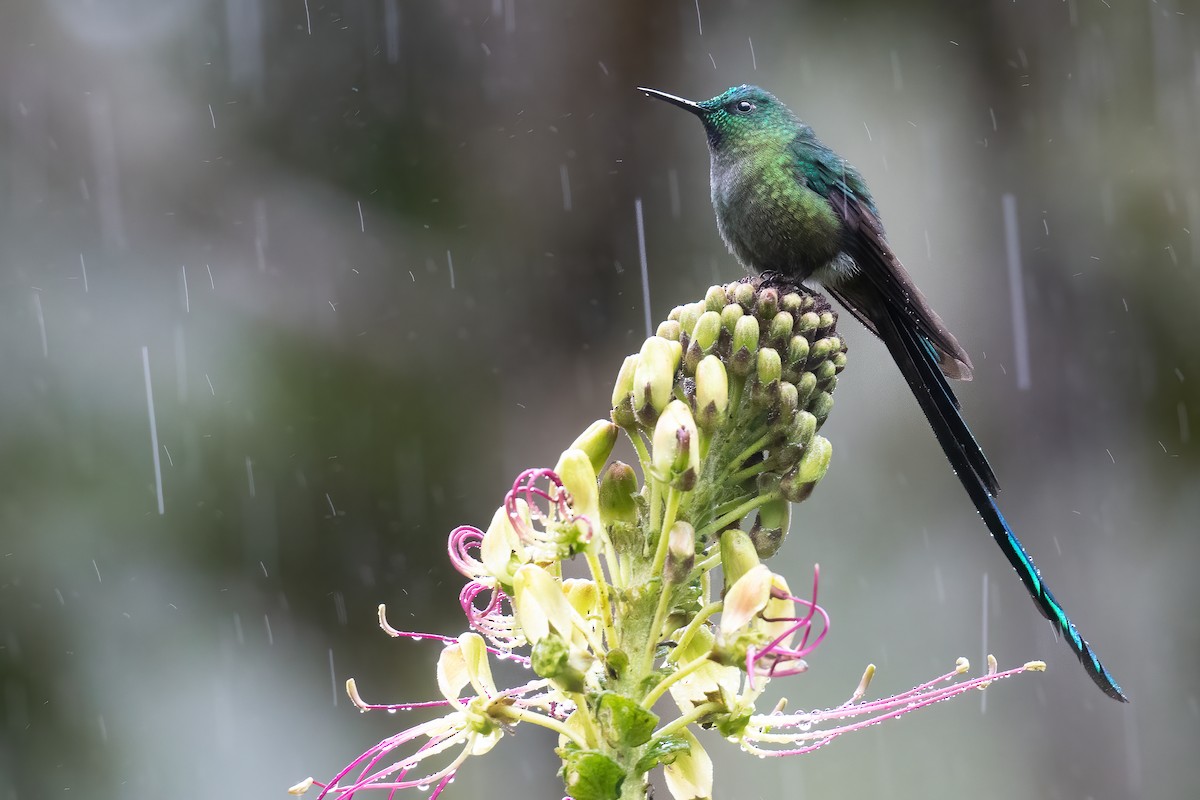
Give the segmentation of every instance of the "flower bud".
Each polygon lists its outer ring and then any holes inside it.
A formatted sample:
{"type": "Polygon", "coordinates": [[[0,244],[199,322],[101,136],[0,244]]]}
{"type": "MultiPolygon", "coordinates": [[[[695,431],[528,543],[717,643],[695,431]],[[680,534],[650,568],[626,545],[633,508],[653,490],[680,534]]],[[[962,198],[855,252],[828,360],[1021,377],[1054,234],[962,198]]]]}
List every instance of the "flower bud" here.
{"type": "Polygon", "coordinates": [[[793,383],[785,381],[781,383],[778,404],[777,408],[780,422],[784,424],[791,424],[799,408],[797,387],[793,383]]]}
{"type": "Polygon", "coordinates": [[[712,432],[723,423],[728,406],[729,392],[728,379],[723,361],[713,355],[708,355],[699,362],[696,371],[696,389],[695,393],[696,419],[699,427],[708,432],[712,432]]]}
{"type": "Polygon", "coordinates": [[[758,290],[757,299],[757,315],[765,320],[769,320],[773,318],[779,310],[779,292],[775,289],[771,287],[758,290]]]}
{"type": "Polygon", "coordinates": [[[791,504],[785,499],[781,498],[766,504],[759,509],[757,517],[749,535],[759,557],[765,560],[775,554],[781,546],[790,524],[791,504]]]}
{"type": "Polygon", "coordinates": [[[735,527],[722,532],[719,545],[722,568],[726,586],[731,586],[752,568],[759,565],[760,561],[753,543],[745,532],[735,527]]]}
{"type": "Polygon", "coordinates": [[[818,423],[818,428],[825,421],[833,406],[833,400],[832,395],[825,391],[821,391],[808,404],[809,410],[816,416],[818,423]]]}
{"type": "Polygon", "coordinates": [[[743,281],[735,284],[734,287],[732,300],[741,306],[745,311],[750,312],[754,304],[756,295],[754,286],[747,282],[743,281]]]}
{"type": "Polygon", "coordinates": [[[820,318],[818,314],[810,311],[805,313],[800,316],[797,326],[797,333],[807,338],[812,339],[820,323],[820,318]]]}
{"type": "Polygon", "coordinates": [[[687,405],[675,399],[665,409],[657,422],[653,437],[652,467],[656,478],[680,490],[688,491],[694,486],[699,474],[699,436],[695,421],[687,405]]]}
{"type": "Polygon", "coordinates": [[[624,398],[628,397],[633,390],[635,373],[638,362],[638,354],[626,356],[618,373],[612,396],[612,403],[614,407],[618,406],[624,398]]]}
{"type": "Polygon", "coordinates": [[[636,497],[638,493],[638,487],[636,473],[629,465],[619,461],[615,461],[609,465],[604,472],[599,485],[599,506],[603,520],[610,525],[617,523],[633,524],[637,522],[638,512],[636,497]]]}
{"type": "Polygon", "coordinates": [[[722,327],[732,334],[739,319],[743,317],[745,313],[741,306],[735,303],[732,303],[725,306],[720,312],[722,327]]]}
{"type": "Polygon", "coordinates": [[[792,334],[793,326],[793,318],[791,314],[785,311],[781,311],[774,316],[771,320],[768,334],[771,341],[777,346],[782,346],[789,342],[792,334]]]}
{"type": "Polygon", "coordinates": [[[828,468],[832,453],[832,447],[829,441],[823,437],[816,435],[809,444],[799,465],[799,477],[806,482],[817,482],[824,476],[828,468]]]}
{"type": "Polygon", "coordinates": [[[700,316],[705,310],[702,303],[694,303],[683,306],[679,319],[681,330],[681,339],[690,337],[700,316]]]}
{"type": "Polygon", "coordinates": [[[758,379],[764,386],[780,381],[782,370],[781,360],[778,351],[772,348],[763,348],[758,351],[756,372],[758,379]]]}
{"type": "Polygon", "coordinates": [[[781,495],[792,502],[801,502],[810,496],[817,483],[824,475],[827,470],[832,452],[831,444],[823,437],[815,436],[809,444],[795,470],[784,477],[780,484],[781,495]]]}
{"type": "Polygon", "coordinates": [[[840,343],[836,337],[831,338],[827,337],[816,340],[812,345],[810,352],[812,361],[815,363],[829,358],[831,354],[839,349],[840,343]]]}
{"type": "Polygon", "coordinates": [[[744,377],[749,374],[757,354],[759,336],[760,332],[758,320],[752,316],[742,316],[735,324],[732,342],[732,369],[739,377],[744,377]]]}
{"type": "Polygon", "coordinates": [[[677,320],[667,320],[660,323],[656,331],[656,335],[662,338],[674,341],[679,341],[681,333],[681,326],[677,320]]]}
{"type": "Polygon", "coordinates": [[[669,584],[677,584],[683,582],[690,574],[695,562],[695,530],[693,526],[685,521],[680,520],[675,522],[669,532],[668,551],[665,566],[664,581],[669,584]]]}
{"type": "Polygon", "coordinates": [[[817,385],[823,389],[827,389],[826,384],[833,379],[836,374],[836,366],[829,360],[824,360],[812,371],[817,382],[817,385]]]}
{"type": "Polygon", "coordinates": [[[817,384],[815,376],[810,372],[802,372],[796,382],[797,392],[797,403],[799,408],[807,408],[817,388],[817,384]]]}
{"type": "Polygon", "coordinates": [[[704,303],[705,311],[719,312],[723,309],[727,302],[727,294],[724,286],[712,286],[707,290],[704,303]]]}
{"type": "Polygon", "coordinates": [[[789,442],[797,444],[804,448],[808,447],[814,436],[817,428],[817,418],[807,410],[798,412],[788,433],[787,438],[789,442]]]}
{"type": "Polygon", "coordinates": [[[828,309],[820,312],[817,330],[817,334],[820,338],[826,336],[835,324],[836,318],[833,312],[828,309]]]}
{"type": "Polygon", "coordinates": [[[647,425],[652,424],[670,401],[675,371],[675,362],[669,340],[656,337],[651,337],[645,341],[639,354],[634,375],[634,410],[640,422],[647,425]]]}
{"type": "Polygon", "coordinates": [[[536,675],[551,681],[561,690],[569,692],[582,692],[586,687],[584,671],[572,664],[571,651],[566,641],[558,635],[552,633],[540,639],[533,645],[530,655],[530,666],[536,675]]]}
{"type": "Polygon", "coordinates": [[[715,311],[705,311],[699,318],[690,338],[686,358],[685,365],[688,371],[694,373],[697,364],[706,354],[711,353],[717,341],[721,328],[721,316],[715,311]]]}
{"type": "Polygon", "coordinates": [[[789,292],[780,298],[780,306],[782,310],[788,312],[794,317],[802,312],[802,299],[800,294],[795,292],[789,292]]]}
{"type": "Polygon", "coordinates": [[[807,339],[802,336],[795,336],[790,339],[788,349],[788,363],[793,366],[798,370],[803,369],[810,355],[810,346],[807,339]]]}
{"type": "Polygon", "coordinates": [[[831,360],[834,364],[839,374],[844,368],[847,362],[847,357],[844,351],[842,351],[834,355],[831,360]]]}
{"type": "Polygon", "coordinates": [[[568,449],[578,449],[586,453],[592,466],[594,472],[598,473],[603,469],[609,458],[617,440],[619,431],[618,427],[608,420],[598,420],[593,423],[570,445],[568,449]]]}

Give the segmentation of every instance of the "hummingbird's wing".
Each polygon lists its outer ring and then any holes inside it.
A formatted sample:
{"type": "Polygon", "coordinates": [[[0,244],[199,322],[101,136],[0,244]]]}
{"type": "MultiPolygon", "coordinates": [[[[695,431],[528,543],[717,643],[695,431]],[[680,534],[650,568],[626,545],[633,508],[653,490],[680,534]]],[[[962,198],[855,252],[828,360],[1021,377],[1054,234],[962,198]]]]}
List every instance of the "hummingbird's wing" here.
{"type": "MultiPolygon", "coordinates": [[[[971,380],[972,365],[968,355],[920,291],[888,244],[878,212],[862,177],[854,167],[810,135],[797,137],[791,146],[797,156],[798,178],[827,200],[843,221],[854,258],[863,275],[893,307],[904,309],[918,329],[935,348],[940,369],[950,379],[971,380]]],[[[870,318],[849,305],[850,312],[874,331],[870,318]]]]}

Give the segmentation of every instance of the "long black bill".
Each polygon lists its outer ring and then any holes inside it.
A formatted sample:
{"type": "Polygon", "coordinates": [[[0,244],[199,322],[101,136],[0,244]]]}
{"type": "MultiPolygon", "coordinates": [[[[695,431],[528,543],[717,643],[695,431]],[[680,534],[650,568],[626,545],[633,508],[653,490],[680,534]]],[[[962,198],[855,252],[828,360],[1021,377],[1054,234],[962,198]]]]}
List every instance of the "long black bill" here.
{"type": "Polygon", "coordinates": [[[659,99],[697,115],[701,115],[705,110],[697,103],[674,95],[650,88],[642,87],[638,87],[639,91],[643,92],[646,96],[659,99]]]}

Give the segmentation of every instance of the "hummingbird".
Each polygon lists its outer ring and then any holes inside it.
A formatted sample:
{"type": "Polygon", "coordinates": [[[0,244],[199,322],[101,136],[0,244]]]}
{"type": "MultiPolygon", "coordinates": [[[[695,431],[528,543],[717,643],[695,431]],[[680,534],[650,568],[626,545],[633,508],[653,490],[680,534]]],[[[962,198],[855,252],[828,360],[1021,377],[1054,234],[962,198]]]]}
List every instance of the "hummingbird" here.
{"type": "Polygon", "coordinates": [[[815,280],[885,345],[916,399],[952,467],[982,519],[1042,614],[1054,624],[1092,679],[1109,697],[1127,703],[1124,693],[1050,591],[1037,568],[995,503],[999,487],[994,471],[967,424],[948,379],[971,380],[973,367],[968,355],[924,297],[888,243],[878,209],[860,172],[816,137],[813,131],[774,95],[757,86],[740,85],[701,103],[641,86],[638,91],[694,114],[704,126],[710,151],[710,189],[719,232],[729,250],[747,271],[796,283],[815,280]]]}

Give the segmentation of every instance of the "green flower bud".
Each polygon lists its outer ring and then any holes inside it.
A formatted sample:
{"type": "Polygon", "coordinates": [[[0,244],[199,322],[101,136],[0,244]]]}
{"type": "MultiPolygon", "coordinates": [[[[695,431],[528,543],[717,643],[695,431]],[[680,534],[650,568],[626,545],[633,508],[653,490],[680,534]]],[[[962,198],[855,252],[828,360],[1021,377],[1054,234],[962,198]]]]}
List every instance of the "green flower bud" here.
{"type": "Polygon", "coordinates": [[[829,310],[823,310],[819,316],[819,322],[817,330],[817,335],[824,338],[832,329],[836,320],[835,314],[829,310]]]}
{"type": "Polygon", "coordinates": [[[810,496],[817,483],[827,471],[832,452],[831,444],[824,437],[816,436],[808,446],[795,470],[784,477],[780,484],[780,489],[784,497],[793,502],[800,502],[810,496]]]}
{"type": "Polygon", "coordinates": [[[815,436],[806,449],[799,465],[798,474],[802,481],[815,483],[820,480],[825,474],[828,468],[832,453],[831,443],[823,437],[815,436]]]}
{"type": "Polygon", "coordinates": [[[775,554],[781,546],[790,524],[791,504],[785,499],[781,498],[766,504],[759,509],[757,517],[749,535],[759,557],[765,560],[775,554]]]}
{"type": "Polygon", "coordinates": [[[728,378],[723,362],[715,356],[709,355],[699,362],[696,372],[696,389],[695,396],[697,425],[707,432],[712,432],[724,422],[728,406],[729,392],[728,378]]]}
{"type": "Polygon", "coordinates": [[[808,406],[809,410],[816,416],[818,423],[818,428],[824,422],[833,406],[833,397],[827,392],[820,392],[810,402],[808,406]]]}
{"type": "Polygon", "coordinates": [[[784,424],[791,424],[799,407],[797,387],[792,382],[785,381],[780,384],[779,400],[777,408],[780,422],[784,424]]]}
{"type": "Polygon", "coordinates": [[[636,473],[630,465],[615,460],[605,470],[600,481],[599,490],[599,505],[602,518],[610,525],[617,523],[635,524],[638,519],[638,507],[636,498],[639,490],[636,473]]]}
{"type": "Polygon", "coordinates": [[[679,341],[681,333],[681,327],[677,320],[668,320],[659,324],[656,333],[659,337],[674,341],[679,341]]]}
{"type": "Polygon", "coordinates": [[[700,316],[705,309],[702,304],[694,303],[683,307],[679,320],[682,334],[690,337],[700,316]]]}
{"type": "Polygon", "coordinates": [[[693,415],[687,405],[678,400],[672,400],[658,419],[653,436],[653,450],[651,455],[652,469],[657,479],[683,491],[691,491],[698,477],[700,465],[699,452],[699,435],[693,415]]]}
{"type": "Polygon", "coordinates": [[[841,345],[836,338],[827,338],[817,339],[812,345],[810,353],[811,360],[815,363],[829,358],[832,353],[836,351],[835,345],[841,345]]]}
{"type": "Polygon", "coordinates": [[[675,372],[675,360],[670,341],[657,337],[651,337],[645,341],[639,354],[634,375],[634,410],[640,422],[647,425],[652,424],[671,399],[672,388],[675,372]]]}
{"type": "Polygon", "coordinates": [[[747,376],[751,370],[757,355],[759,336],[760,332],[758,320],[752,316],[743,316],[736,321],[732,341],[732,361],[731,368],[734,373],[741,377],[747,376]]]}
{"type": "Polygon", "coordinates": [[[674,321],[678,322],[681,318],[684,308],[684,306],[676,306],[669,312],[668,317],[668,321],[674,321]]]}
{"type": "Polygon", "coordinates": [[[612,406],[616,407],[620,404],[621,400],[629,396],[633,390],[635,373],[639,358],[637,354],[626,356],[618,373],[612,396],[612,406]]]}
{"type": "Polygon", "coordinates": [[[723,329],[728,331],[732,334],[739,319],[743,317],[745,313],[741,306],[734,303],[725,306],[721,311],[721,320],[723,329]]]}
{"type": "Polygon", "coordinates": [[[799,445],[803,448],[807,448],[813,439],[817,428],[817,418],[811,413],[807,411],[801,411],[797,414],[787,437],[788,441],[799,445]]]}
{"type": "Polygon", "coordinates": [[[819,387],[824,389],[827,382],[834,379],[837,371],[835,365],[829,360],[825,360],[820,363],[813,372],[815,378],[819,387]]]}
{"type": "Polygon", "coordinates": [[[800,376],[796,383],[798,396],[797,404],[799,408],[807,408],[812,397],[817,387],[816,377],[810,372],[803,372],[800,376]]]}
{"type": "Polygon", "coordinates": [[[668,552],[665,566],[664,581],[669,584],[678,584],[684,581],[690,574],[695,562],[695,530],[692,525],[681,520],[674,523],[669,533],[668,552]]]}
{"type": "Polygon", "coordinates": [[[810,346],[808,340],[801,336],[795,336],[790,339],[788,347],[788,363],[793,366],[798,370],[803,369],[810,355],[810,346]]]}
{"type": "Polygon", "coordinates": [[[743,281],[736,284],[733,293],[733,301],[740,305],[746,312],[750,312],[754,305],[756,295],[754,287],[749,283],[743,281]]]}
{"type": "Polygon", "coordinates": [[[723,531],[720,538],[720,555],[725,584],[727,588],[731,586],[753,568],[759,565],[760,561],[753,543],[748,535],[739,529],[733,528],[723,531]]]}
{"type": "Polygon", "coordinates": [[[787,344],[791,338],[793,327],[793,316],[789,313],[785,311],[781,311],[774,316],[771,320],[769,331],[769,338],[772,342],[781,347],[787,344]]]}
{"type": "Polygon", "coordinates": [[[820,318],[818,314],[810,311],[801,315],[797,324],[797,333],[807,338],[812,339],[820,323],[820,318]]]}
{"type": "Polygon", "coordinates": [[[781,380],[782,368],[781,360],[778,351],[772,348],[762,348],[758,353],[756,370],[757,378],[764,386],[768,386],[781,380]]]}
{"type": "Polygon", "coordinates": [[[844,351],[834,355],[832,360],[839,374],[843,370],[847,362],[847,357],[844,351]]]}
{"type": "Polygon", "coordinates": [[[712,352],[721,330],[721,316],[715,311],[706,311],[698,320],[690,338],[685,365],[688,372],[694,373],[697,365],[704,356],[712,352]]]}
{"type": "Polygon", "coordinates": [[[769,320],[773,318],[779,310],[779,294],[776,289],[769,287],[759,291],[757,297],[757,315],[765,320],[769,320]]]}
{"type": "Polygon", "coordinates": [[[530,665],[536,675],[551,681],[564,692],[582,692],[585,688],[585,673],[571,664],[571,652],[565,641],[558,635],[552,633],[540,639],[533,645],[530,656],[530,665]]]}
{"type": "Polygon", "coordinates": [[[727,302],[727,294],[725,288],[721,286],[712,286],[707,291],[704,303],[705,311],[719,312],[723,309],[727,302]]]}
{"type": "Polygon", "coordinates": [[[800,294],[795,292],[790,292],[781,297],[780,302],[781,309],[789,313],[794,317],[798,316],[802,311],[802,299],[800,294]]]}
{"type": "Polygon", "coordinates": [[[608,420],[598,420],[591,424],[567,449],[579,449],[586,453],[594,471],[598,473],[603,469],[611,454],[617,440],[619,432],[618,427],[608,420]]]}

